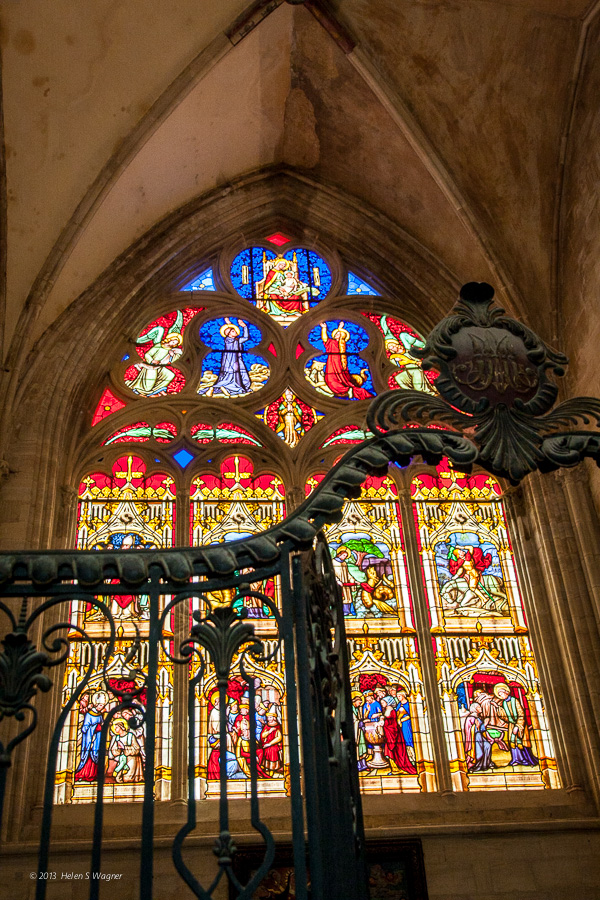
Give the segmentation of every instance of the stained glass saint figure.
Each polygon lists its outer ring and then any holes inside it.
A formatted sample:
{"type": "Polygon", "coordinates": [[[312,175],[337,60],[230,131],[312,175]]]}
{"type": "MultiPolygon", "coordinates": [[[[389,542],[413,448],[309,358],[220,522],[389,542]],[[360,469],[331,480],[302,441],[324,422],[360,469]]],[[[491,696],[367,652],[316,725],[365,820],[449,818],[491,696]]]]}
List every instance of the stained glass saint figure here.
{"type": "Polygon", "coordinates": [[[305,370],[305,377],[321,393],[334,397],[361,400],[373,397],[373,388],[369,368],[358,355],[359,351],[365,347],[368,342],[368,338],[363,329],[353,323],[340,320],[332,322],[322,322],[310,332],[309,339],[313,345],[324,349],[326,355],[316,356],[311,360],[305,370]]]}
{"type": "Polygon", "coordinates": [[[256,284],[257,308],[266,312],[283,324],[288,324],[308,310],[310,305],[310,298],[318,296],[320,292],[318,288],[300,280],[298,273],[297,261],[295,255],[292,261],[281,257],[271,261],[264,260],[264,278],[256,284]]]}
{"type": "Polygon", "coordinates": [[[314,251],[303,248],[291,249],[282,256],[277,256],[269,249],[256,246],[241,251],[232,262],[230,272],[232,283],[238,293],[255,304],[257,308],[268,315],[283,327],[287,327],[327,295],[332,283],[331,272],[325,260],[314,251]]]}
{"type": "Polygon", "coordinates": [[[201,337],[208,346],[220,350],[208,354],[204,361],[201,381],[197,393],[210,397],[232,397],[241,396],[260,389],[268,379],[269,369],[263,358],[247,352],[245,344],[257,344],[261,337],[259,329],[239,317],[235,320],[227,317],[206,323],[201,330],[201,337]]]}
{"type": "Polygon", "coordinates": [[[286,443],[293,449],[297,446],[300,440],[323,415],[296,396],[290,388],[286,388],[283,394],[258,415],[263,419],[266,425],[270,428],[286,443]]]}

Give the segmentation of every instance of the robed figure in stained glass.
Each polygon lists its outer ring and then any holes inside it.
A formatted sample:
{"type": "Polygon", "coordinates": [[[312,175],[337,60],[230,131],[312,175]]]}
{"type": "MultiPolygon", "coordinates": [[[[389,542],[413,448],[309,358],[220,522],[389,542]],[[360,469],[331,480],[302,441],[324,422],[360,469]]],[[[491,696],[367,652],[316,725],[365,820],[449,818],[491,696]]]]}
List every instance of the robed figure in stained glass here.
{"type": "Polygon", "coordinates": [[[265,270],[264,279],[256,283],[257,308],[267,312],[275,318],[293,319],[309,309],[309,298],[319,294],[319,289],[299,280],[298,267],[293,262],[284,258],[278,258],[272,262],[263,262],[265,270]]]}
{"type": "Polygon", "coordinates": [[[346,346],[351,334],[344,327],[344,322],[340,321],[329,337],[326,323],[320,323],[322,340],[327,354],[324,379],[328,389],[336,397],[347,397],[358,400],[366,399],[372,396],[371,392],[362,387],[368,377],[368,368],[361,369],[360,373],[353,373],[349,370],[346,346]]]}
{"type": "Polygon", "coordinates": [[[380,696],[379,701],[382,708],[381,721],[385,740],[383,751],[384,757],[401,772],[414,774],[416,770],[408,755],[407,749],[403,732],[399,723],[396,709],[387,697],[380,696]]]}
{"type": "Polygon", "coordinates": [[[470,705],[468,713],[463,722],[463,729],[466,763],[468,772],[474,772],[485,771],[494,767],[491,760],[492,748],[494,742],[488,731],[481,704],[474,702],[470,705]]]}
{"type": "Polygon", "coordinates": [[[93,693],[90,704],[90,694],[85,694],[81,701],[80,712],[83,716],[83,721],[81,727],[81,740],[80,761],[74,776],[75,781],[82,781],[91,782],[96,781],[102,726],[108,701],[108,695],[104,690],[93,693]]]}
{"type": "Polygon", "coordinates": [[[143,781],[145,754],[141,728],[139,735],[135,729],[130,728],[130,724],[125,716],[118,716],[113,719],[110,728],[112,738],[109,748],[109,772],[114,778],[117,783],[138,782],[143,781]],[[117,764],[113,767],[115,760],[117,764]]]}
{"type": "Polygon", "coordinates": [[[284,392],[281,398],[277,411],[278,422],[276,431],[290,447],[294,448],[298,443],[304,431],[303,424],[303,411],[294,395],[292,390],[288,388],[284,392]]]}
{"type": "Polygon", "coordinates": [[[275,775],[283,772],[283,733],[276,708],[274,705],[268,712],[266,719],[266,723],[261,732],[257,755],[259,763],[264,770],[269,773],[275,775]]]}
{"type": "Polygon", "coordinates": [[[199,393],[209,396],[218,395],[230,396],[243,395],[249,393],[251,389],[251,380],[243,356],[243,346],[249,338],[249,333],[247,325],[242,319],[237,319],[237,326],[226,316],[225,323],[219,330],[224,342],[224,349],[221,356],[221,362],[219,371],[216,381],[209,387],[201,387],[199,393]]]}
{"type": "Polygon", "coordinates": [[[511,752],[510,766],[538,766],[538,760],[531,751],[531,742],[525,716],[524,708],[517,697],[513,696],[508,685],[504,683],[499,683],[494,688],[494,695],[497,699],[499,706],[499,716],[505,724],[508,744],[511,752]]]}
{"type": "Polygon", "coordinates": [[[163,325],[157,325],[141,336],[137,338],[136,343],[145,344],[151,341],[152,345],[144,354],[143,362],[136,364],[135,368],[137,373],[134,378],[125,380],[127,385],[134,392],[143,396],[162,396],[167,394],[167,389],[177,374],[167,366],[181,357],[183,340],[182,332],[184,322],[182,310],[178,310],[175,321],[168,330],[163,325]]]}

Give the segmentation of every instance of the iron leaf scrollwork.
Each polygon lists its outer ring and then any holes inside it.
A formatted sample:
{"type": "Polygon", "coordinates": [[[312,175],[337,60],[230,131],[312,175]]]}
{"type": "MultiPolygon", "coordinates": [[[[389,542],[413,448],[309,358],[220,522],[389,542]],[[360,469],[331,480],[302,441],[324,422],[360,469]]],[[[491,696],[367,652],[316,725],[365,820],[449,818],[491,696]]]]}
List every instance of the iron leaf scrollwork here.
{"type": "Polygon", "coordinates": [[[232,606],[214,608],[203,617],[201,611],[194,611],[193,616],[196,623],[190,630],[190,640],[196,642],[207,650],[214,666],[218,678],[226,677],[230,667],[233,656],[242,646],[250,642],[254,643],[260,650],[260,645],[255,636],[254,627],[252,623],[245,621],[245,609],[238,613],[232,606]]]}
{"type": "Polygon", "coordinates": [[[29,701],[36,695],[37,691],[48,692],[52,685],[50,678],[42,673],[43,668],[48,666],[50,659],[45,652],[37,650],[24,632],[16,630],[7,634],[2,641],[3,649],[0,653],[0,722],[6,717],[14,716],[18,720],[23,720],[24,716],[23,710],[29,707],[29,701]]]}
{"type": "Polygon", "coordinates": [[[459,299],[451,313],[432,330],[424,347],[412,351],[413,356],[422,360],[422,368],[439,372],[435,385],[439,393],[437,397],[415,391],[391,391],[381,395],[372,404],[368,417],[369,428],[380,435],[407,422],[438,422],[464,433],[476,447],[476,461],[489,471],[515,483],[534,470],[548,471],[565,465],[574,466],[586,456],[600,460],[597,441],[558,433],[559,428],[579,421],[600,423],[600,400],[584,397],[567,400],[552,410],[559,390],[550,375],[564,376],[567,357],[551,348],[524,324],[506,315],[504,309],[493,305],[494,290],[489,284],[472,282],[462,286],[459,299]]]}

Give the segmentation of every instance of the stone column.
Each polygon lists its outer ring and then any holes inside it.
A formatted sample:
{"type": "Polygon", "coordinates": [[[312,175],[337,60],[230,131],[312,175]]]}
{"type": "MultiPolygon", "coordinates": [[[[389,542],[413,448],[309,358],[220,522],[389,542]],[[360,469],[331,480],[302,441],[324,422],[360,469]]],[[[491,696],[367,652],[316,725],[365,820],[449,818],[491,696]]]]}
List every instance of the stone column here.
{"type": "Polygon", "coordinates": [[[600,710],[598,700],[600,671],[597,662],[600,645],[597,629],[590,629],[591,605],[585,575],[580,563],[575,536],[560,478],[534,473],[525,482],[526,519],[531,530],[529,540],[525,527],[522,542],[532,578],[529,587],[534,648],[547,673],[548,685],[545,691],[549,698],[554,694],[556,703],[548,702],[565,786],[570,791],[583,785],[585,772],[597,801],[600,800],[600,742],[599,738],[600,710]]]}
{"type": "Polygon", "coordinates": [[[570,469],[561,469],[554,475],[562,484],[577,545],[579,561],[585,577],[589,596],[596,621],[596,629],[600,632],[600,524],[591,494],[588,476],[584,466],[580,465],[570,469]]]}

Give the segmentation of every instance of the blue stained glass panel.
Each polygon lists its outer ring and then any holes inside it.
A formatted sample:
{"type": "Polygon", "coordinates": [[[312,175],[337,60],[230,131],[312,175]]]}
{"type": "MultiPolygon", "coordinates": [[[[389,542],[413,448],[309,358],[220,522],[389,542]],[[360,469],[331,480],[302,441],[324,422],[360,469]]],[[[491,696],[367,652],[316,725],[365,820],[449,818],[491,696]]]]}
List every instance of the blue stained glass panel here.
{"type": "Polygon", "coordinates": [[[332,397],[361,400],[374,396],[375,392],[369,367],[360,354],[370,341],[366,331],[355,323],[341,320],[329,320],[321,323],[310,331],[309,340],[315,348],[324,352],[312,357],[305,368],[305,377],[313,387],[321,393],[332,397]]]}
{"type": "Polygon", "coordinates": [[[240,252],[233,261],[230,272],[233,286],[238,293],[279,323],[282,327],[286,327],[330,293],[332,283],[331,272],[325,260],[314,251],[303,248],[295,248],[286,252],[284,256],[277,256],[273,251],[260,247],[252,247],[240,252]]]}
{"type": "Polygon", "coordinates": [[[194,459],[194,455],[185,449],[181,449],[172,455],[173,457],[180,466],[184,468],[194,459]]]}
{"type": "Polygon", "coordinates": [[[276,259],[276,255],[273,251],[260,247],[254,247],[244,250],[236,256],[231,265],[230,274],[233,287],[239,295],[249,300],[254,300],[256,296],[256,283],[264,278],[263,269],[264,260],[270,261],[276,259]]]}
{"type": "Polygon", "coordinates": [[[240,318],[223,317],[208,321],[200,328],[200,337],[210,351],[203,360],[202,375],[198,393],[206,396],[225,397],[242,396],[262,388],[269,377],[270,369],[263,357],[247,351],[261,342],[262,334],[255,325],[240,318]]]}
{"type": "Polygon", "coordinates": [[[289,250],[284,256],[285,259],[296,264],[298,269],[298,276],[301,281],[311,286],[318,293],[312,294],[319,301],[325,298],[330,291],[332,282],[331,272],[325,260],[315,252],[304,249],[289,250]]]}
{"type": "Polygon", "coordinates": [[[375,296],[380,296],[379,292],[370,286],[365,282],[359,278],[352,272],[348,272],[348,283],[347,294],[352,295],[357,294],[375,296]]]}
{"type": "Polygon", "coordinates": [[[214,282],[214,277],[212,268],[205,271],[183,289],[187,291],[191,290],[204,291],[216,291],[217,289],[214,282]]]}

